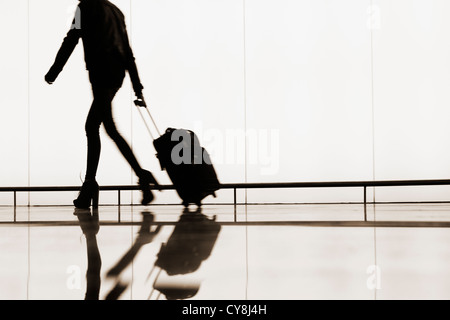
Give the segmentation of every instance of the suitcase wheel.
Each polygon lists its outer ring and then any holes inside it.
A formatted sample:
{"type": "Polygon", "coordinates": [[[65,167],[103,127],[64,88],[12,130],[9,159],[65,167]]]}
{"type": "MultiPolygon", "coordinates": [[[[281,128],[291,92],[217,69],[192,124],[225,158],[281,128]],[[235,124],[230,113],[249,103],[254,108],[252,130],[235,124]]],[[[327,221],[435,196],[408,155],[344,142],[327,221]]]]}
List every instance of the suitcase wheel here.
{"type": "MultiPolygon", "coordinates": [[[[199,201],[192,202],[194,203],[199,207],[203,206],[202,205],[201,200],[197,200],[199,201]]],[[[189,202],[187,201],[183,201],[182,204],[186,209],[189,205],[189,202]]]]}

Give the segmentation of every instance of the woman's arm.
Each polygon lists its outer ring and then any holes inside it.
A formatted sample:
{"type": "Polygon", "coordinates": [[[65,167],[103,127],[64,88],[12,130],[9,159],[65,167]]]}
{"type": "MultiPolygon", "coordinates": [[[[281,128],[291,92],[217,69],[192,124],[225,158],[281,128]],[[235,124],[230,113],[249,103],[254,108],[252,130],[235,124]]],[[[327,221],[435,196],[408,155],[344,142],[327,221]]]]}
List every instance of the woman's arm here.
{"type": "Polygon", "coordinates": [[[64,39],[62,44],[58,52],[54,62],[48,73],[46,74],[45,79],[50,84],[54,82],[62,70],[80,39],[81,35],[81,29],[75,26],[71,28],[64,39]]]}

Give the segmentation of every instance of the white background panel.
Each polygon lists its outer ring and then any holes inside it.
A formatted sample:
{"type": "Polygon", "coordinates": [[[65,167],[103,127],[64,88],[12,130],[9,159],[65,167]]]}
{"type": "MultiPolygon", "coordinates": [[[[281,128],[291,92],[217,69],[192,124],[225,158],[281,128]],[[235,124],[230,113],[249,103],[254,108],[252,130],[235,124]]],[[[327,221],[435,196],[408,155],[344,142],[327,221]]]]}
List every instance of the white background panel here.
{"type": "MultiPolygon", "coordinates": [[[[380,28],[374,32],[374,43],[375,145],[375,179],[447,179],[450,175],[450,154],[447,147],[450,143],[450,129],[447,124],[450,113],[449,107],[450,97],[448,90],[450,83],[450,71],[448,33],[450,25],[445,13],[450,9],[449,1],[427,1],[421,0],[407,1],[398,0],[394,1],[377,1],[380,11],[380,28]]],[[[387,189],[377,191],[377,200],[386,200],[395,197],[399,200],[415,198],[433,200],[448,199],[446,188],[432,188],[433,192],[424,193],[422,188],[394,191],[387,189]]]]}
{"type": "Polygon", "coordinates": [[[0,54],[0,85],[1,89],[0,100],[0,148],[1,152],[0,179],[0,186],[19,186],[28,184],[28,82],[27,74],[28,70],[27,7],[27,1],[0,1],[0,10],[1,14],[0,25],[0,33],[4,49],[0,54]]]}
{"type": "MultiPolygon", "coordinates": [[[[370,54],[370,31],[366,26],[366,10],[368,3],[364,1],[341,1],[332,3],[327,1],[248,1],[246,10],[247,86],[247,129],[258,136],[257,148],[250,133],[247,142],[247,157],[248,181],[255,182],[276,181],[318,181],[367,180],[372,178],[372,146],[370,54]]],[[[293,201],[297,196],[290,190],[271,190],[273,197],[288,198],[290,193],[293,201]]],[[[260,201],[266,199],[265,193],[256,191],[249,193],[251,200],[260,201]]],[[[309,198],[315,198],[312,192],[309,198]]]]}

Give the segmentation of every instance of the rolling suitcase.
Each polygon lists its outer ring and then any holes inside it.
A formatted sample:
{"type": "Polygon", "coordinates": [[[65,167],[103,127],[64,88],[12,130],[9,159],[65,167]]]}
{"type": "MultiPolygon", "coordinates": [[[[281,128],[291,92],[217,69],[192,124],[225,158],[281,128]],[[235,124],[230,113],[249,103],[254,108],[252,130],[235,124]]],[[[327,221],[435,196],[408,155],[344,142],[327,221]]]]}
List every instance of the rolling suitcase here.
{"type": "Polygon", "coordinates": [[[191,203],[200,206],[203,199],[210,195],[215,196],[215,191],[220,190],[220,183],[208,153],[206,149],[202,147],[196,134],[190,130],[169,128],[161,135],[154,120],[145,104],[140,104],[135,100],[136,105],[149,133],[153,139],[153,144],[157,152],[157,156],[162,170],[166,171],[183,203],[186,208],[191,203]],[[159,137],[155,139],[141,111],[141,107],[145,108],[158,133],[159,137]]]}

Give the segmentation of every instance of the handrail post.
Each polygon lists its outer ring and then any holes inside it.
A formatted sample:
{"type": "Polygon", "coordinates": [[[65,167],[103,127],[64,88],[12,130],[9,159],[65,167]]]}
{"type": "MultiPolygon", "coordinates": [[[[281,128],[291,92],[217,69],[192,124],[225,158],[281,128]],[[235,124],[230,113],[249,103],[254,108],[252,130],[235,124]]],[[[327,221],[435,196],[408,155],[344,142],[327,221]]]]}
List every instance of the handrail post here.
{"type": "Polygon", "coordinates": [[[17,204],[17,192],[15,189],[13,193],[14,193],[14,222],[16,222],[17,210],[16,208],[17,204]]]}
{"type": "Polygon", "coordinates": [[[233,188],[234,192],[233,190],[234,198],[234,222],[237,222],[237,202],[236,187],[233,188]]]}
{"type": "Polygon", "coordinates": [[[120,224],[121,220],[121,191],[119,187],[118,192],[118,221],[120,224]]]}
{"type": "Polygon", "coordinates": [[[364,189],[364,221],[367,221],[367,187],[365,184],[364,189]]]}

